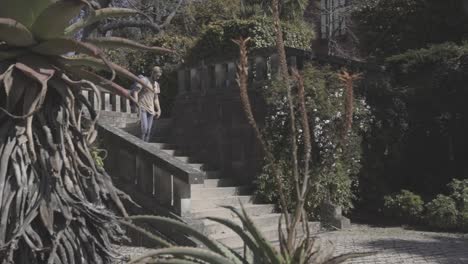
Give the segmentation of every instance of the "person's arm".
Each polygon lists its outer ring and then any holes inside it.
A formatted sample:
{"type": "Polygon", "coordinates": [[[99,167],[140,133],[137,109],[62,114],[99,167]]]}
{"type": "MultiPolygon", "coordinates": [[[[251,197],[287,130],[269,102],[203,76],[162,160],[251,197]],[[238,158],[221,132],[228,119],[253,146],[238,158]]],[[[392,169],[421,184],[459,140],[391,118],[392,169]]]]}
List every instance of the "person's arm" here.
{"type": "Polygon", "coordinates": [[[134,88],[133,91],[134,97],[137,102],[138,102],[139,92],[141,91],[142,87],[142,85],[138,83],[137,83],[134,88]]]}
{"type": "Polygon", "coordinates": [[[160,105],[159,98],[158,94],[155,94],[155,102],[154,100],[156,111],[156,118],[159,118],[160,117],[162,113],[160,105]]]}

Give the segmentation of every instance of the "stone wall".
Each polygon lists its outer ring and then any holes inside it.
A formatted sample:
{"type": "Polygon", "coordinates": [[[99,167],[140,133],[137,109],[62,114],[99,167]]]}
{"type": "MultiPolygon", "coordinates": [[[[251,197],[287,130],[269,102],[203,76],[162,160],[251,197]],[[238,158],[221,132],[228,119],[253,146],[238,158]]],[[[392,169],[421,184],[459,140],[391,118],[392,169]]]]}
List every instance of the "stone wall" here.
{"type": "Polygon", "coordinates": [[[190,211],[190,203],[191,193],[190,184],[199,183],[203,183],[203,174],[199,171],[186,164],[178,159],[155,147],[140,140],[136,137],[118,128],[101,121],[98,124],[98,128],[100,143],[103,148],[107,150],[108,155],[105,161],[105,169],[121,189],[131,194],[132,198],[145,207],[162,206],[169,209],[178,215],[183,217],[189,215],[190,211]]]}
{"type": "MultiPolygon", "coordinates": [[[[188,69],[179,70],[179,92],[172,111],[173,127],[171,138],[174,142],[192,155],[206,163],[213,169],[220,170],[223,176],[237,179],[241,183],[250,184],[257,174],[262,164],[263,157],[252,129],[248,123],[241,105],[238,86],[236,80],[236,65],[234,61],[221,63],[216,63],[188,69]]],[[[263,86],[278,69],[278,56],[274,54],[268,56],[253,56],[250,62],[249,75],[249,93],[254,114],[261,127],[265,114],[265,104],[259,94],[258,88],[263,86]]],[[[288,59],[290,63],[302,68],[304,56],[291,55],[288,59]]]]}
{"type": "MultiPolygon", "coordinates": [[[[242,183],[250,184],[261,169],[263,158],[252,130],[246,119],[240,102],[239,91],[236,81],[236,61],[218,62],[213,61],[209,64],[203,64],[197,67],[181,69],[178,73],[178,92],[172,113],[173,125],[171,138],[173,142],[212,167],[221,171],[222,175],[238,179],[242,183]]],[[[266,113],[265,105],[259,93],[259,88],[265,85],[278,70],[278,56],[269,50],[250,56],[249,79],[249,92],[252,106],[257,122],[261,125],[266,113]]],[[[325,56],[318,57],[311,53],[294,49],[287,49],[288,65],[301,69],[309,61],[343,67],[357,71],[368,71],[377,67],[367,64],[335,57],[325,56]]]]}

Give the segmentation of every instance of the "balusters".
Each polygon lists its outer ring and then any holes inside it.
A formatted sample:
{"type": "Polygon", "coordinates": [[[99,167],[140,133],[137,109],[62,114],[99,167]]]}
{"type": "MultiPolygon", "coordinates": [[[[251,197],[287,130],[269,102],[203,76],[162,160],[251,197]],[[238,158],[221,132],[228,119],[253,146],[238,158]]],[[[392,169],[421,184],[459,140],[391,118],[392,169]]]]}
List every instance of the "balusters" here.
{"type": "Polygon", "coordinates": [[[185,81],[186,74],[184,69],[180,69],[182,70],[178,70],[178,93],[180,94],[184,94],[186,91],[185,86],[186,88],[186,79],[185,81]]]}
{"type": "Polygon", "coordinates": [[[234,89],[237,87],[237,83],[236,79],[237,71],[236,63],[232,62],[228,62],[230,63],[227,63],[227,72],[226,87],[229,89],[234,89]]]}
{"type": "Polygon", "coordinates": [[[224,64],[215,64],[215,89],[220,90],[221,90],[226,87],[225,86],[227,73],[227,66],[224,64]]]}

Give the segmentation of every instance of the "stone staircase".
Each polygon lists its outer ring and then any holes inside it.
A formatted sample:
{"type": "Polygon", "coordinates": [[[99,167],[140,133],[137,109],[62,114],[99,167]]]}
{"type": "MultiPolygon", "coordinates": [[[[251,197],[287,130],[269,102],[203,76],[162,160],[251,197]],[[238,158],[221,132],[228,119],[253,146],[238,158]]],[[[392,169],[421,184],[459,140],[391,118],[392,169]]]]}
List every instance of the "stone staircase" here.
{"type": "MultiPolygon", "coordinates": [[[[253,221],[265,237],[268,240],[275,244],[278,240],[278,223],[281,215],[275,212],[275,206],[272,204],[258,204],[254,201],[253,190],[253,186],[243,186],[236,183],[235,179],[229,178],[223,178],[220,172],[212,168],[208,164],[194,158],[178,146],[169,141],[171,123],[171,119],[161,119],[156,121],[155,126],[150,144],[158,148],[197,169],[204,172],[204,182],[201,184],[191,184],[191,212],[188,221],[195,224],[199,229],[210,237],[223,243],[227,246],[233,249],[242,249],[243,243],[239,236],[228,228],[216,222],[210,221],[205,217],[218,217],[228,219],[240,224],[240,220],[230,211],[222,206],[233,206],[240,209],[241,203],[253,221]]],[[[132,124],[128,124],[125,130],[130,133],[135,135],[139,135],[139,126],[137,122],[132,124]]],[[[317,232],[320,228],[320,223],[312,221],[309,225],[312,232],[317,232]]]]}

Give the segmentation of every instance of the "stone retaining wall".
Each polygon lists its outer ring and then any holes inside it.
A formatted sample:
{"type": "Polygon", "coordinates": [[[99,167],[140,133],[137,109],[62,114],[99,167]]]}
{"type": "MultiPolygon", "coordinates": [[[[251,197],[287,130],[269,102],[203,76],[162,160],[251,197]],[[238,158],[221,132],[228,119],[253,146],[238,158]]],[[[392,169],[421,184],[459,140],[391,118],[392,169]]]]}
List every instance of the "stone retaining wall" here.
{"type": "Polygon", "coordinates": [[[131,190],[135,195],[131,195],[135,200],[143,205],[151,207],[151,202],[155,205],[161,205],[169,209],[178,215],[183,217],[190,214],[190,203],[191,193],[190,184],[199,183],[203,182],[203,173],[191,167],[179,160],[156,147],[142,141],[125,131],[103,121],[98,121],[98,129],[101,147],[107,150],[108,155],[105,161],[105,170],[113,177],[114,181],[124,184],[124,189],[131,190]]]}

